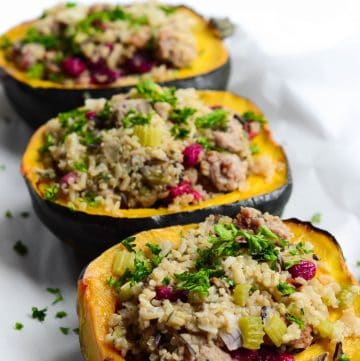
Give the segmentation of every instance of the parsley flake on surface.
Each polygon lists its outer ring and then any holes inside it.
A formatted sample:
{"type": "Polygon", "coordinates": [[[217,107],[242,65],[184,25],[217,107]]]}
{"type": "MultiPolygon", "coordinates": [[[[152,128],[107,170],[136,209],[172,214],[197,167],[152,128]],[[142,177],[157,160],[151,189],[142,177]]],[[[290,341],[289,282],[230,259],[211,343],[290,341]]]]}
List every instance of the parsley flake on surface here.
{"type": "Polygon", "coordinates": [[[21,212],[20,215],[22,218],[28,218],[30,215],[30,213],[25,211],[23,212],[21,212]]]}
{"type": "Polygon", "coordinates": [[[72,332],[78,335],[79,335],[79,328],[75,328],[71,331],[74,331],[72,332]]]}
{"type": "Polygon", "coordinates": [[[286,316],[287,320],[289,321],[297,324],[301,330],[304,329],[305,324],[303,320],[289,313],[287,313],[286,316]]]}
{"type": "Polygon", "coordinates": [[[229,112],[223,109],[216,109],[214,111],[200,117],[196,118],[195,123],[195,124],[197,128],[206,129],[226,129],[227,123],[227,119],[229,112]]]}
{"type": "Polygon", "coordinates": [[[294,287],[292,287],[289,283],[285,282],[280,282],[277,286],[277,288],[281,294],[285,296],[290,295],[296,291],[294,287]]]}
{"type": "Polygon", "coordinates": [[[174,108],[171,112],[169,116],[170,120],[174,123],[179,124],[187,124],[187,121],[189,117],[193,115],[196,111],[196,109],[189,107],[186,107],[182,108],[174,108]]]}
{"type": "Polygon", "coordinates": [[[203,295],[208,295],[210,286],[210,279],[209,281],[211,271],[206,269],[202,269],[197,272],[184,272],[180,274],[175,274],[175,278],[176,278],[178,282],[176,285],[177,288],[188,291],[195,292],[199,293],[203,295]]]}
{"type": "Polygon", "coordinates": [[[186,128],[175,125],[170,130],[171,135],[176,139],[184,139],[190,134],[190,130],[186,128]]]}
{"type": "Polygon", "coordinates": [[[320,224],[322,219],[322,217],[321,213],[316,213],[311,217],[310,222],[313,224],[320,224]]]}
{"type": "Polygon", "coordinates": [[[68,335],[69,333],[69,331],[70,329],[66,327],[59,327],[59,329],[61,332],[62,333],[65,335],[68,335]]]}
{"type": "Polygon", "coordinates": [[[54,200],[57,198],[60,192],[60,188],[59,186],[55,184],[56,185],[49,185],[45,187],[44,194],[44,198],[47,200],[53,201],[54,200]]]}
{"type": "Polygon", "coordinates": [[[143,125],[148,124],[151,122],[152,114],[151,112],[147,114],[143,114],[138,112],[134,110],[130,110],[124,117],[122,120],[122,122],[125,128],[129,128],[134,126],[137,125],[143,125]]]}
{"type": "Polygon", "coordinates": [[[32,313],[31,317],[34,319],[37,319],[39,322],[43,322],[45,320],[47,311],[47,308],[40,310],[36,307],[32,307],[32,313]]]}
{"type": "Polygon", "coordinates": [[[47,288],[46,291],[56,296],[52,304],[53,305],[57,304],[59,302],[63,301],[64,299],[62,295],[61,290],[58,288],[47,288]]]}
{"type": "Polygon", "coordinates": [[[24,325],[22,323],[18,322],[16,322],[14,328],[15,330],[19,331],[23,329],[24,327],[24,325]]]}
{"type": "Polygon", "coordinates": [[[160,245],[147,243],[146,246],[151,252],[152,254],[150,260],[154,267],[157,267],[161,262],[164,257],[161,254],[160,256],[161,250],[160,245]]]}
{"type": "Polygon", "coordinates": [[[260,151],[260,147],[256,144],[252,144],[250,147],[251,154],[254,155],[258,154],[260,151]]]}
{"type": "Polygon", "coordinates": [[[164,285],[169,285],[171,281],[171,279],[167,276],[163,278],[162,283],[164,285]]]}
{"type": "Polygon", "coordinates": [[[18,240],[13,247],[13,248],[20,256],[24,256],[28,254],[28,249],[26,245],[21,242],[23,241],[19,240],[18,240]]]}
{"type": "Polygon", "coordinates": [[[11,211],[9,210],[8,209],[5,213],[5,217],[9,219],[13,218],[13,215],[11,211]]]}
{"type": "Polygon", "coordinates": [[[242,114],[242,119],[247,122],[257,122],[261,124],[262,125],[266,124],[266,120],[264,119],[263,115],[259,114],[255,114],[255,113],[251,111],[248,111],[242,114]]]}
{"type": "Polygon", "coordinates": [[[136,237],[132,236],[130,236],[121,241],[121,244],[124,245],[129,252],[135,252],[134,247],[135,249],[135,243],[136,237]]]}
{"type": "Polygon", "coordinates": [[[351,359],[345,354],[344,354],[340,356],[341,357],[336,360],[337,361],[351,361],[351,359]]]}
{"type": "Polygon", "coordinates": [[[67,317],[67,313],[64,311],[60,311],[56,313],[55,318],[61,319],[67,317]]]}
{"type": "Polygon", "coordinates": [[[176,88],[173,87],[169,88],[162,88],[150,80],[146,80],[141,82],[136,85],[136,89],[139,95],[143,96],[146,99],[153,102],[165,102],[170,104],[175,105],[177,101],[175,94],[176,88]]]}

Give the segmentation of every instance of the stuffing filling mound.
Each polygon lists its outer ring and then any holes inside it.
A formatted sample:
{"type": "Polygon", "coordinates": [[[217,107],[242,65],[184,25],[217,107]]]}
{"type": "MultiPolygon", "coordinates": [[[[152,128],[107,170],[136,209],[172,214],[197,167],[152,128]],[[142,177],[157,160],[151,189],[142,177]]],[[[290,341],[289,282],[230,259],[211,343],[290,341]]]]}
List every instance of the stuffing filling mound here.
{"type": "Polygon", "coordinates": [[[260,132],[265,122],[262,116],[249,112],[240,116],[228,109],[218,107],[212,108],[205,104],[194,89],[184,89],[162,88],[149,80],[138,84],[130,93],[113,96],[108,102],[104,99],[86,99],[85,107],[60,114],[46,124],[43,143],[39,152],[44,169],[36,169],[44,184],[44,198],[50,200],[61,199],[77,209],[102,206],[110,212],[125,208],[172,207],[176,208],[196,203],[219,194],[246,188],[246,177],[252,173],[271,180],[278,165],[269,155],[258,155],[254,161],[249,139],[260,132]]]}
{"type": "MultiPolygon", "coordinates": [[[[175,248],[172,243],[165,239],[156,244],[146,244],[144,252],[135,249],[135,237],[129,237],[122,242],[124,247],[115,254],[112,272],[113,276],[108,280],[109,286],[115,289],[119,301],[116,312],[110,319],[106,342],[114,346],[126,360],[143,360],[252,361],[293,361],[295,353],[307,348],[315,341],[326,339],[337,344],[333,360],[349,360],[342,351],[341,343],[346,336],[360,336],[360,320],[356,315],[352,305],[359,292],[358,286],[340,285],[328,273],[316,274],[318,268],[325,269],[329,267],[314,254],[313,245],[304,239],[295,240],[286,225],[277,217],[262,213],[252,208],[242,208],[235,219],[223,216],[210,216],[196,228],[184,233],[179,246],[175,248]],[[336,321],[329,321],[329,309],[339,309],[340,318],[336,321]]],[[[326,360],[325,354],[316,360],[326,360]]]]}
{"type": "Polygon", "coordinates": [[[33,23],[23,38],[13,44],[5,38],[0,46],[5,49],[7,58],[11,61],[30,78],[41,79],[68,84],[109,84],[124,76],[136,74],[152,73],[154,79],[159,81],[176,69],[188,67],[197,56],[196,40],[192,30],[193,24],[190,17],[178,7],[163,5],[152,2],[123,6],[108,4],[99,4],[88,6],[72,3],[60,4],[45,11],[42,16],[33,23]]]}

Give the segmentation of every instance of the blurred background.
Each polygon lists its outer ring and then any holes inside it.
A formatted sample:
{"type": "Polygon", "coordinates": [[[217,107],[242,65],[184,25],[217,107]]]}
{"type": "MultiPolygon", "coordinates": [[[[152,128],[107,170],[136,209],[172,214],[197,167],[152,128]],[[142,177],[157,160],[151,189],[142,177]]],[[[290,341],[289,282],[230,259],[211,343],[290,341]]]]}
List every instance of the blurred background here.
{"type": "MultiPolygon", "coordinates": [[[[227,42],[232,60],[231,90],[253,100],[263,111],[269,120],[276,140],[285,146],[294,176],[294,191],[283,216],[310,220],[315,213],[321,213],[320,227],[327,229],[337,237],[343,248],[347,260],[353,272],[360,276],[360,268],[356,266],[360,258],[360,46],[360,2],[353,0],[314,1],[258,0],[246,1],[232,0],[212,1],[210,0],[182,1],[207,16],[228,17],[236,24],[236,32],[227,42]]],[[[80,270],[72,251],[55,239],[37,219],[32,210],[29,197],[19,171],[21,156],[32,131],[18,118],[4,96],[0,85],[0,286],[3,295],[0,299],[0,339],[1,359],[8,361],[81,361],[77,335],[63,335],[58,331],[59,326],[77,328],[76,309],[76,280],[80,270]],[[45,307],[53,298],[45,291],[47,287],[60,287],[65,300],[60,306],[50,308],[46,324],[36,323],[28,318],[32,306],[45,307]],[[29,255],[25,258],[18,257],[11,248],[18,238],[29,246],[29,255]],[[15,215],[25,211],[31,213],[27,220],[17,216],[10,220],[3,216],[8,209],[15,215]],[[65,321],[54,320],[53,312],[65,309],[69,315],[65,321]],[[15,332],[12,327],[17,320],[25,325],[23,332],[15,332]]],[[[0,33],[22,21],[39,16],[45,8],[57,3],[49,0],[12,0],[0,3],[0,33]]]]}

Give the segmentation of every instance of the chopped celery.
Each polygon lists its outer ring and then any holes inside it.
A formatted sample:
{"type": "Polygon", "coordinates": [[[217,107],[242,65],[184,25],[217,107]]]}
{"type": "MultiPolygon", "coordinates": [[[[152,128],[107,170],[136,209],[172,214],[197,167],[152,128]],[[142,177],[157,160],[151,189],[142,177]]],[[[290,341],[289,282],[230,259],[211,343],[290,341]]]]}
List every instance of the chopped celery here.
{"type": "Polygon", "coordinates": [[[322,320],[316,328],[319,334],[322,338],[332,338],[332,336],[334,328],[334,323],[329,320],[322,320]]]}
{"type": "Polygon", "coordinates": [[[339,304],[341,308],[346,308],[351,307],[354,301],[357,294],[353,289],[354,288],[350,285],[346,285],[348,286],[343,287],[339,293],[337,295],[338,301],[339,299],[339,304]]]}
{"type": "Polygon", "coordinates": [[[134,126],[134,133],[138,138],[141,145],[145,146],[156,147],[161,145],[162,141],[162,130],[158,127],[148,124],[144,125],[138,125],[134,126]]]}
{"type": "Polygon", "coordinates": [[[132,294],[131,285],[129,281],[122,286],[120,288],[118,291],[119,300],[122,302],[128,301],[132,296],[132,294]]]}
{"type": "Polygon", "coordinates": [[[112,270],[113,274],[119,277],[123,275],[127,268],[128,269],[132,272],[134,270],[134,266],[135,254],[124,249],[118,251],[115,256],[114,259],[112,270]]]}
{"type": "Polygon", "coordinates": [[[243,347],[252,350],[258,350],[263,342],[264,333],[261,317],[251,316],[247,317],[243,317],[239,319],[239,327],[240,327],[243,340],[243,347]]]}
{"type": "Polygon", "coordinates": [[[283,337],[287,332],[287,327],[285,323],[277,313],[275,313],[271,318],[265,325],[264,328],[265,332],[271,340],[275,345],[275,346],[280,347],[282,343],[283,337]]]}
{"type": "Polygon", "coordinates": [[[244,307],[248,298],[249,294],[249,292],[252,286],[249,284],[237,284],[234,289],[233,294],[233,299],[235,304],[240,306],[243,307],[244,307]]]}

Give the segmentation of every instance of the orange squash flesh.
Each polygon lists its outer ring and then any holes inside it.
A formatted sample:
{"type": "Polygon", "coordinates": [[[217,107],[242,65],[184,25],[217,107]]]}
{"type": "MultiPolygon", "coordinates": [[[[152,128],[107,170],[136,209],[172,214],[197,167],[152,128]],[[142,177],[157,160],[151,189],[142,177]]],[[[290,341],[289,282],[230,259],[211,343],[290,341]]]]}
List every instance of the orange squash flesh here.
{"type": "MultiPolygon", "coordinates": [[[[124,246],[119,244],[109,249],[88,265],[78,283],[78,314],[80,322],[80,338],[82,351],[86,361],[122,361],[123,359],[113,347],[105,342],[105,337],[108,331],[108,321],[110,317],[116,310],[116,297],[112,289],[106,284],[106,280],[113,274],[111,270],[114,254],[124,246]]],[[[340,247],[333,236],[326,232],[314,227],[309,223],[299,221],[295,219],[284,221],[294,235],[293,241],[307,240],[313,244],[315,253],[331,267],[330,275],[341,284],[359,284],[349,271],[347,267],[340,247]]],[[[135,240],[139,249],[143,248],[146,243],[157,243],[164,239],[169,240],[176,245],[180,242],[181,234],[195,225],[175,226],[138,233],[135,240]]],[[[305,350],[295,355],[296,361],[309,361],[327,351],[332,355],[335,347],[329,341],[323,340],[315,343],[305,350]]],[[[353,361],[360,361],[359,354],[360,337],[355,338],[347,338],[343,343],[344,352],[353,361]]],[[[360,317],[360,296],[354,302],[355,313],[360,317]]],[[[332,319],[337,319],[339,315],[337,310],[330,310],[332,319]]],[[[325,272],[319,268],[316,277],[325,272]]]]}

